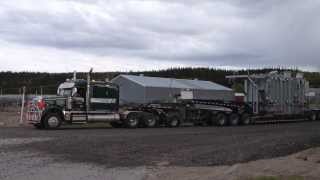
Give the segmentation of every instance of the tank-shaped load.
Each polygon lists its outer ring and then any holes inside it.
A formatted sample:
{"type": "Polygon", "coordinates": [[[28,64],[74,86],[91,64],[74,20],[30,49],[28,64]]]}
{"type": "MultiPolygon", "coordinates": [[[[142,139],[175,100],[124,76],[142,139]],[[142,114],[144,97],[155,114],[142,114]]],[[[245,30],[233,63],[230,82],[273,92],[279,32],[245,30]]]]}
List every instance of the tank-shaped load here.
{"type": "Polygon", "coordinates": [[[306,104],[305,94],[309,84],[304,78],[302,73],[282,72],[273,71],[267,74],[240,75],[231,76],[227,76],[227,78],[232,79],[244,79],[245,101],[251,106],[254,113],[257,114],[271,113],[272,114],[300,114],[306,110],[305,104],[306,104]]]}

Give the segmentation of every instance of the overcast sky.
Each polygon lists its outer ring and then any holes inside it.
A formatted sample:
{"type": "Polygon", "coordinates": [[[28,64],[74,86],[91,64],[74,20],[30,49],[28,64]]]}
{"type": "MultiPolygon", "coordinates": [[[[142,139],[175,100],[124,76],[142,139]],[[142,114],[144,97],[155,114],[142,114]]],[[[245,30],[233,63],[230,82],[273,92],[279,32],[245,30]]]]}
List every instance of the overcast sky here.
{"type": "Polygon", "coordinates": [[[279,66],[292,68],[297,67],[308,70],[320,71],[320,0],[314,0],[171,0],[148,0],[142,1],[126,0],[78,0],[9,0],[0,2],[0,71],[47,71],[51,72],[86,71],[91,67],[96,71],[115,71],[144,70],[191,66],[195,67],[246,68],[279,66]]]}

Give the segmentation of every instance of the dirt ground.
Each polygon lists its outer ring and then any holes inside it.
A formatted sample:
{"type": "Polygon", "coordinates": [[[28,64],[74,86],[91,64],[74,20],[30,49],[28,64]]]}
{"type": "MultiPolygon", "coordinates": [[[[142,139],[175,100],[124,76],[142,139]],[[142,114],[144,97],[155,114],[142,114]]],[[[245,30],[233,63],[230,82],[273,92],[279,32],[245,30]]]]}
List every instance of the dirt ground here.
{"type": "MultiPolygon", "coordinates": [[[[45,154],[42,152],[32,152],[23,150],[19,151],[2,151],[0,154],[0,180],[43,180],[41,179],[53,180],[57,179],[64,180],[76,180],[80,179],[91,180],[99,180],[103,179],[118,180],[128,179],[133,180],[176,180],[180,179],[187,180],[320,180],[320,148],[312,148],[307,150],[287,156],[270,159],[258,160],[245,163],[237,163],[233,165],[223,166],[192,167],[174,166],[170,166],[170,163],[165,161],[160,162],[153,166],[121,167],[107,168],[102,165],[91,163],[70,162],[63,160],[56,161],[59,156],[45,154]]],[[[51,138],[12,138],[8,139],[1,139],[0,144],[0,148],[9,149],[15,146],[22,145],[29,145],[33,143],[46,142],[50,142],[51,138]]]]}
{"type": "Polygon", "coordinates": [[[0,180],[9,180],[66,179],[71,180],[86,179],[108,179],[115,180],[119,179],[148,180],[172,180],[177,179],[198,180],[203,179],[228,180],[320,180],[320,148],[320,121],[307,122],[272,124],[232,127],[195,127],[140,129],[85,128],[73,127],[62,128],[58,130],[37,130],[31,127],[5,128],[0,128],[0,180]],[[284,176],[285,179],[265,178],[261,176],[284,176]],[[256,179],[250,179],[250,177],[260,177],[256,179]]]}
{"type": "Polygon", "coordinates": [[[17,110],[12,110],[10,111],[5,111],[7,112],[0,111],[0,127],[16,127],[20,126],[19,122],[20,118],[20,112],[17,110]]]}
{"type": "Polygon", "coordinates": [[[147,179],[152,180],[173,180],[177,179],[192,180],[236,180],[259,179],[263,179],[263,177],[270,177],[269,179],[298,180],[320,180],[320,148],[313,148],[292,155],[271,159],[253,161],[246,163],[241,163],[228,166],[202,167],[163,167],[151,169],[147,179]]]}
{"type": "Polygon", "coordinates": [[[76,180],[80,179],[93,180],[107,179],[116,180],[128,179],[133,180],[174,180],[178,179],[189,180],[320,180],[320,139],[320,121],[271,124],[267,124],[233,127],[195,127],[138,129],[114,129],[106,127],[67,127],[52,131],[34,129],[30,126],[19,125],[20,115],[18,111],[0,112],[0,180],[40,180],[44,179],[51,180],[59,179],[64,180],[76,180]]]}

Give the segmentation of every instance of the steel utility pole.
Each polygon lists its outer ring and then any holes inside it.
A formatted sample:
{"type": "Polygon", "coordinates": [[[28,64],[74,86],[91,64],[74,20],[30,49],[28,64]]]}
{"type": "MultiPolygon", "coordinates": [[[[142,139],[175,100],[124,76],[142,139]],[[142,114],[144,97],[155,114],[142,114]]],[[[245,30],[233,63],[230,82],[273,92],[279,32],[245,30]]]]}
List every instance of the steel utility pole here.
{"type": "Polygon", "coordinates": [[[22,102],[21,106],[20,119],[19,124],[22,125],[23,123],[23,117],[24,111],[25,97],[25,92],[26,88],[27,87],[23,86],[22,91],[22,102]]]}

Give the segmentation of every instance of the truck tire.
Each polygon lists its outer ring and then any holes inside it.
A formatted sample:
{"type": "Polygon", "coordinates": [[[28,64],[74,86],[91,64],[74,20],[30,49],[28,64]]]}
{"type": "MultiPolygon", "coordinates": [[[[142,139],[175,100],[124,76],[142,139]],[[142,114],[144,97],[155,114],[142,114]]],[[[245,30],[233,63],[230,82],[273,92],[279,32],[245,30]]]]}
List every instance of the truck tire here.
{"type": "Polygon", "coordinates": [[[114,128],[120,128],[124,125],[122,123],[116,122],[110,122],[110,125],[114,128]]]}
{"type": "Polygon", "coordinates": [[[169,116],[167,122],[167,126],[172,128],[175,127],[179,127],[181,121],[180,120],[179,116],[177,115],[171,115],[173,116],[169,116]]]}
{"type": "Polygon", "coordinates": [[[246,113],[243,113],[241,116],[241,124],[244,125],[248,125],[252,123],[252,118],[251,120],[250,114],[246,113]]]}
{"type": "Polygon", "coordinates": [[[62,119],[60,115],[57,113],[48,113],[44,118],[42,123],[43,123],[44,128],[47,129],[56,129],[60,127],[62,123],[62,119]]]}
{"type": "Polygon", "coordinates": [[[151,113],[145,113],[143,116],[143,126],[149,128],[153,128],[157,126],[158,124],[158,120],[159,118],[155,115],[151,113]]]}
{"type": "Polygon", "coordinates": [[[237,126],[239,124],[240,120],[240,118],[238,114],[236,113],[231,113],[228,118],[228,124],[232,126],[237,126]]]}
{"type": "Polygon", "coordinates": [[[308,117],[310,121],[314,121],[317,120],[317,113],[313,111],[311,111],[308,117]]]}
{"type": "Polygon", "coordinates": [[[215,118],[214,116],[215,120],[215,124],[218,126],[223,126],[227,125],[227,116],[223,113],[219,112],[221,113],[216,114],[215,118]]]}
{"type": "Polygon", "coordinates": [[[128,114],[126,119],[125,120],[125,126],[128,128],[136,128],[138,127],[140,118],[138,114],[136,113],[131,113],[129,114],[128,114]]]}

